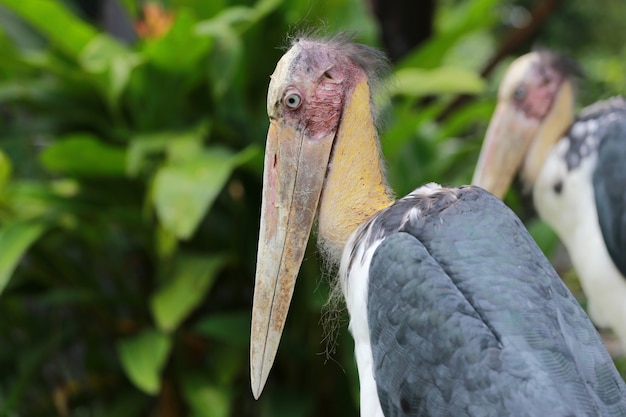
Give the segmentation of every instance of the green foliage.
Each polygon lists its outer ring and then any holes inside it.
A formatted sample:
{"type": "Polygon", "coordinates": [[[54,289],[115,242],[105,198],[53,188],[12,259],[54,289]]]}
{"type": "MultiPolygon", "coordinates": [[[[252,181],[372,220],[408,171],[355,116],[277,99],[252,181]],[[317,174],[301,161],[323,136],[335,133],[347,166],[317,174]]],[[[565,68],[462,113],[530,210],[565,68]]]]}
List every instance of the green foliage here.
{"type": "Polygon", "coordinates": [[[474,72],[467,71],[457,67],[440,67],[433,70],[426,70],[415,68],[407,68],[396,71],[395,76],[395,82],[391,89],[392,94],[413,96],[418,97],[423,97],[434,94],[477,94],[482,93],[485,89],[485,81],[474,72]]]}
{"type": "MultiPolygon", "coordinates": [[[[258,402],[252,400],[248,379],[248,345],[262,169],[262,149],[267,127],[265,96],[269,78],[288,35],[313,26],[327,33],[357,29],[363,42],[376,45],[376,27],[362,0],[285,1],[275,0],[169,0],[159,32],[126,44],[92,25],[77,13],[71,0],[0,0],[0,249],[0,416],[76,415],[111,416],[357,416],[358,392],[351,340],[344,323],[335,344],[325,345],[320,309],[329,294],[312,244],[306,256],[278,357],[265,392],[258,402]]],[[[391,99],[383,141],[391,186],[401,195],[430,180],[454,185],[468,182],[494,102],[478,73],[498,44],[493,32],[499,21],[498,0],[448,0],[439,8],[433,37],[398,65],[390,86],[391,99]],[[481,98],[455,110],[443,122],[439,119],[458,93],[482,94],[481,98]]],[[[604,83],[623,85],[618,58],[596,53],[592,73],[612,68],[604,83]]],[[[542,224],[532,227],[546,252],[554,246],[555,237],[542,224]]],[[[140,18],[139,1],[121,1],[134,20],[140,18]]]]}
{"type": "MultiPolygon", "coordinates": [[[[129,45],[96,28],[67,7],[73,2],[0,0],[1,110],[7,115],[0,126],[0,293],[0,313],[5,319],[0,324],[0,405],[0,415],[77,415],[81,414],[114,416],[165,415],[221,416],[293,413],[301,404],[282,405],[270,384],[265,397],[257,403],[252,399],[247,380],[250,306],[256,248],[263,143],[267,127],[265,100],[268,78],[281,52],[276,49],[304,13],[316,20],[326,8],[345,17],[326,21],[329,30],[358,29],[372,40],[373,26],[358,0],[337,0],[312,8],[301,1],[289,6],[278,0],[263,0],[256,2],[171,0],[153,36],[140,37],[129,45]]],[[[303,344],[301,331],[286,335],[286,343],[300,353],[277,363],[275,390],[287,386],[313,392],[309,368],[345,392],[350,382],[339,366],[320,367],[319,300],[315,309],[306,307],[309,296],[303,294],[302,309],[292,314],[318,328],[303,344]]],[[[309,413],[325,414],[324,410],[356,410],[356,404],[349,395],[331,407],[322,404],[335,402],[334,392],[306,395],[309,413]]],[[[319,269],[313,256],[308,269],[308,284],[315,288],[319,269]]],[[[124,2],[134,19],[140,19],[140,9],[134,1],[124,2]]]]}
{"type": "Polygon", "coordinates": [[[42,223],[13,221],[15,222],[5,224],[0,231],[0,247],[4,249],[0,253],[0,293],[6,285],[18,262],[28,248],[44,231],[45,227],[42,223]]]}
{"type": "Polygon", "coordinates": [[[198,307],[210,289],[221,266],[224,259],[218,256],[212,257],[195,256],[184,259],[180,259],[175,272],[170,280],[151,297],[151,308],[154,319],[160,329],[165,332],[171,332],[176,329],[192,310],[198,307]]]}
{"type": "Polygon", "coordinates": [[[144,330],[144,331],[127,339],[121,340],[118,345],[118,350],[121,364],[130,379],[138,388],[147,393],[153,395],[158,393],[161,383],[161,378],[160,373],[166,361],[171,349],[171,339],[166,335],[154,330],[144,330]]]}

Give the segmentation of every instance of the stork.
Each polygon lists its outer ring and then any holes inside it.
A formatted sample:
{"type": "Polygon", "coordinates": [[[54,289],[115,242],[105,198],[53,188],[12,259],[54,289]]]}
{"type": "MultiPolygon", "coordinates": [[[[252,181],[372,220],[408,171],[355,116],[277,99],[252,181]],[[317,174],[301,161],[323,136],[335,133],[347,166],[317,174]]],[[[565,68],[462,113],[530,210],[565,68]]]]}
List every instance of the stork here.
{"type": "Polygon", "coordinates": [[[562,57],[546,50],[523,55],[511,64],[500,86],[496,110],[489,126],[472,182],[502,198],[518,170],[526,189],[532,189],[533,202],[540,217],[553,228],[566,248],[588,301],[588,310],[591,318],[598,326],[612,329],[620,340],[622,348],[626,350],[626,99],[615,97],[584,108],[573,121],[574,97],[572,83],[573,67],[562,57]]]}
{"type": "Polygon", "coordinates": [[[251,384],[254,397],[259,398],[273,364],[308,237],[317,212],[318,244],[323,254],[339,264],[339,277],[349,312],[360,384],[361,415],[366,417],[417,416],[626,416],[626,388],[592,324],[515,215],[500,200],[478,187],[445,188],[432,183],[421,187],[399,200],[393,201],[383,173],[372,96],[387,63],[380,52],[353,42],[346,35],[329,39],[298,39],[279,61],[270,81],[267,104],[270,122],[265,153],[260,233],[251,330],[251,384]]]}

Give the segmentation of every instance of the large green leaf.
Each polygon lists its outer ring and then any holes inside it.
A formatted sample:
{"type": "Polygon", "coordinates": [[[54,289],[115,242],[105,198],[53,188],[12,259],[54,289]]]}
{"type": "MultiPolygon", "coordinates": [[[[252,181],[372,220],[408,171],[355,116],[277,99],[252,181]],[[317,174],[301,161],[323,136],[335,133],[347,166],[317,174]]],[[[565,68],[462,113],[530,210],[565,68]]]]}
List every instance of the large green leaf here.
{"type": "Polygon", "coordinates": [[[204,149],[193,158],[181,163],[169,163],[160,168],[155,176],[153,187],[153,198],[158,216],[164,227],[181,239],[188,239],[195,231],[200,222],[225,184],[231,173],[235,167],[246,160],[256,152],[256,148],[249,148],[238,154],[234,154],[226,149],[215,147],[204,149]]]}
{"type": "Polygon", "coordinates": [[[24,222],[16,221],[11,223],[6,224],[0,228],[0,293],[2,292],[18,263],[28,248],[34,241],[38,239],[45,230],[45,224],[36,222],[24,222]]]}
{"type": "Polygon", "coordinates": [[[69,12],[60,2],[48,0],[0,0],[0,4],[6,6],[21,17],[44,35],[54,44],[71,57],[77,59],[82,50],[87,44],[97,33],[95,29],[69,12]]]}
{"type": "Polygon", "coordinates": [[[88,134],[74,134],[60,139],[42,153],[41,160],[44,166],[52,171],[75,176],[98,177],[117,177],[126,175],[126,151],[122,148],[111,146],[104,143],[95,136],[88,134]]]}
{"type": "Polygon", "coordinates": [[[414,68],[401,69],[396,72],[396,81],[391,88],[392,94],[405,95],[418,97],[428,95],[448,93],[457,94],[477,94],[483,92],[486,87],[486,83],[478,74],[461,68],[453,67],[440,67],[440,68],[429,70],[425,70],[414,68]]]}
{"type": "Polygon", "coordinates": [[[152,297],[151,302],[152,313],[159,328],[165,332],[170,332],[176,329],[192,310],[200,304],[210,289],[217,274],[223,265],[225,258],[218,256],[186,256],[181,259],[171,277],[152,297]]]}
{"type": "Polygon", "coordinates": [[[159,391],[161,383],[160,373],[165,364],[170,352],[172,342],[169,336],[150,328],[134,336],[120,341],[117,347],[122,366],[128,377],[138,388],[147,393],[153,395],[159,391]]]}

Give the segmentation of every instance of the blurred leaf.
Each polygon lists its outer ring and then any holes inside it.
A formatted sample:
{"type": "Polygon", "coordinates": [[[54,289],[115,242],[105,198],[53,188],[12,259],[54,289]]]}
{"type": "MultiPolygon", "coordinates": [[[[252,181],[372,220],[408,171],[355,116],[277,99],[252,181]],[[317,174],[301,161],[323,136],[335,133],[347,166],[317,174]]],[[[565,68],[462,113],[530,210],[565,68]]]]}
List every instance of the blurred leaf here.
{"type": "Polygon", "coordinates": [[[198,35],[209,35],[214,37],[217,41],[209,63],[211,77],[214,81],[212,87],[213,96],[215,100],[221,99],[230,86],[243,57],[244,50],[240,35],[245,31],[279,6],[281,2],[280,0],[260,0],[254,8],[243,6],[238,6],[227,8],[214,18],[198,23],[195,29],[198,35]]]}
{"type": "Polygon", "coordinates": [[[157,213],[164,227],[181,239],[188,239],[194,232],[202,219],[225,184],[233,169],[245,160],[241,157],[250,154],[250,150],[235,154],[223,148],[206,148],[192,159],[183,164],[167,164],[158,170],[154,180],[153,198],[157,213]]]}
{"type": "Polygon", "coordinates": [[[32,220],[41,218],[50,215],[53,211],[61,209],[70,211],[72,203],[68,203],[62,194],[68,191],[62,188],[71,188],[61,185],[61,190],[56,190],[57,187],[55,183],[48,184],[43,182],[22,180],[20,181],[12,181],[7,184],[3,198],[11,209],[18,214],[20,219],[27,219],[32,220]]]}
{"type": "Polygon", "coordinates": [[[107,145],[96,137],[89,134],[73,134],[57,141],[41,154],[41,161],[47,169],[69,175],[92,177],[121,177],[126,175],[126,153],[124,149],[107,145]]]}
{"type": "Polygon", "coordinates": [[[231,395],[230,390],[207,381],[206,377],[191,376],[186,378],[183,382],[183,394],[188,403],[191,408],[193,417],[227,417],[231,415],[231,395]]]}
{"type": "Polygon", "coordinates": [[[176,269],[166,283],[152,296],[150,304],[153,316],[159,328],[166,333],[175,330],[194,308],[200,305],[213,284],[217,274],[224,264],[225,258],[220,256],[185,256],[179,261],[176,269]]]}
{"type": "Polygon", "coordinates": [[[259,0],[255,7],[255,16],[256,20],[260,20],[268,14],[272,12],[279,6],[282,4],[282,0],[259,0]]]}
{"type": "Polygon", "coordinates": [[[5,185],[9,180],[11,173],[12,168],[10,159],[7,156],[1,149],[0,151],[0,193],[1,193],[5,185]]]}
{"type": "Polygon", "coordinates": [[[225,32],[233,30],[232,26],[235,24],[245,22],[249,22],[253,16],[253,12],[251,8],[244,6],[228,7],[218,15],[211,19],[200,22],[195,26],[195,34],[207,36],[208,35],[216,37],[224,36],[225,32]]]}
{"type": "Polygon", "coordinates": [[[452,47],[456,45],[458,41],[475,31],[479,31],[492,26],[498,19],[496,11],[499,0],[475,0],[455,4],[455,7],[440,8],[438,15],[439,24],[435,35],[430,37],[428,41],[409,55],[399,63],[399,68],[414,67],[427,68],[431,69],[441,65],[445,56],[452,47]]]}
{"type": "Polygon", "coordinates": [[[155,233],[155,244],[156,250],[160,257],[168,259],[175,251],[178,245],[178,238],[169,231],[162,226],[162,224],[158,224],[155,233]]]}
{"type": "Polygon", "coordinates": [[[169,142],[176,139],[177,135],[173,133],[160,133],[156,134],[149,134],[133,137],[128,150],[127,164],[126,169],[128,175],[135,176],[139,173],[149,156],[161,153],[163,153],[166,147],[169,142]]]}
{"type": "Polygon", "coordinates": [[[426,107],[416,110],[411,99],[406,99],[403,105],[398,105],[394,108],[393,123],[387,131],[383,133],[383,138],[381,142],[385,156],[387,157],[390,168],[393,168],[393,163],[406,145],[416,142],[423,142],[414,140],[414,138],[420,126],[425,125],[438,115],[443,108],[443,100],[438,100],[426,107]]]}
{"type": "MultiPolygon", "coordinates": [[[[451,138],[461,136],[467,133],[472,126],[477,126],[479,138],[483,136],[487,125],[493,113],[495,105],[492,100],[476,100],[462,107],[457,111],[446,119],[446,123],[442,125],[437,140],[441,144],[451,138]]],[[[476,154],[481,145],[477,144],[476,154]]]]}
{"type": "Polygon", "coordinates": [[[102,84],[101,88],[104,96],[111,108],[116,108],[118,100],[125,88],[130,78],[130,75],[134,67],[140,63],[140,57],[136,54],[132,53],[116,40],[105,34],[99,34],[92,39],[86,46],[79,57],[81,65],[89,72],[100,75],[102,80],[102,84]]]}
{"type": "Polygon", "coordinates": [[[486,87],[485,81],[476,73],[463,69],[455,67],[442,67],[432,70],[424,70],[413,68],[409,68],[398,70],[395,75],[396,81],[390,89],[391,94],[414,96],[419,97],[427,95],[444,94],[477,94],[483,92],[486,87]]]}
{"type": "Polygon", "coordinates": [[[111,61],[124,56],[128,57],[132,56],[131,52],[124,46],[106,34],[98,34],[91,39],[82,51],[79,57],[80,64],[87,70],[95,73],[104,71],[111,65],[111,61]]]}
{"type": "Polygon", "coordinates": [[[62,3],[48,0],[0,0],[0,4],[6,6],[25,20],[47,37],[48,39],[71,57],[76,59],[87,44],[97,33],[95,29],[75,16],[64,7],[62,3]]]}
{"type": "Polygon", "coordinates": [[[203,121],[190,129],[182,133],[177,135],[176,139],[168,142],[167,147],[167,154],[168,162],[176,164],[180,163],[184,163],[189,160],[194,158],[197,154],[202,152],[202,143],[210,129],[210,125],[207,119],[203,121]]]}
{"type": "Polygon", "coordinates": [[[197,332],[204,335],[227,343],[231,345],[240,346],[248,346],[250,339],[250,334],[251,316],[249,311],[244,312],[222,313],[213,314],[199,321],[194,327],[197,332]]]}
{"type": "MultiPolygon", "coordinates": [[[[233,384],[237,378],[241,376],[247,362],[249,350],[248,351],[249,343],[245,346],[239,347],[225,344],[220,346],[216,344],[212,351],[213,355],[209,372],[211,379],[222,386],[229,386],[233,384]]],[[[248,328],[245,333],[249,333],[250,329],[248,328]]]]}
{"type": "Polygon", "coordinates": [[[162,154],[167,153],[169,162],[183,162],[187,159],[196,155],[200,149],[203,140],[209,130],[209,122],[206,120],[190,128],[182,131],[172,131],[153,133],[145,133],[131,137],[128,152],[127,165],[126,170],[129,175],[134,176],[138,174],[148,159],[156,154],[162,154]]]}
{"type": "Polygon", "coordinates": [[[173,0],[171,4],[176,5],[173,7],[188,8],[194,10],[198,17],[202,19],[210,18],[218,13],[222,10],[228,7],[230,0],[212,0],[210,3],[205,0],[173,0]]]}
{"type": "Polygon", "coordinates": [[[139,389],[149,394],[154,395],[159,391],[161,383],[160,373],[169,355],[171,348],[171,339],[166,335],[155,330],[148,329],[132,337],[119,341],[117,347],[122,366],[128,377],[139,389]]]}
{"type": "Polygon", "coordinates": [[[14,13],[4,7],[0,1],[0,48],[3,58],[0,62],[0,68],[15,65],[19,55],[18,49],[41,49],[44,44],[43,40],[39,34],[34,32],[33,30],[27,23],[20,19],[16,19],[14,13]]]}
{"type": "Polygon", "coordinates": [[[200,35],[209,35],[214,37],[218,43],[212,52],[212,57],[209,61],[210,75],[215,81],[212,87],[214,99],[218,99],[224,94],[234,75],[234,71],[240,61],[242,52],[242,47],[240,38],[233,25],[239,22],[246,22],[251,21],[254,14],[252,9],[244,6],[238,6],[227,9],[214,18],[209,20],[198,23],[195,30],[200,35]]]}
{"type": "MultiPolygon", "coordinates": [[[[496,50],[498,45],[491,32],[490,28],[482,28],[460,38],[446,53],[442,62],[442,66],[448,66],[459,67],[479,73],[484,69],[485,62],[489,62],[494,50],[496,50]]],[[[492,82],[495,78],[491,77],[492,82]]]]}
{"type": "Polygon", "coordinates": [[[209,68],[211,76],[214,81],[212,87],[213,96],[214,100],[219,101],[228,89],[240,64],[243,51],[241,40],[231,29],[224,29],[219,38],[211,60],[209,62],[209,68]]]}
{"type": "Polygon", "coordinates": [[[177,12],[175,20],[173,25],[164,37],[147,41],[143,54],[146,60],[153,63],[157,66],[171,72],[180,72],[184,73],[188,71],[189,67],[197,63],[200,58],[205,55],[212,45],[212,41],[211,37],[205,36],[199,36],[195,28],[196,23],[195,19],[188,9],[182,9],[177,12]]]}
{"type": "Polygon", "coordinates": [[[207,35],[222,36],[228,27],[238,30],[239,35],[277,8],[282,2],[282,0],[259,0],[255,7],[239,6],[235,6],[223,9],[218,15],[211,19],[198,23],[196,27],[196,33],[203,35],[207,35]]]}
{"type": "Polygon", "coordinates": [[[17,221],[3,225],[0,229],[0,294],[3,291],[7,283],[18,263],[28,248],[34,241],[38,239],[45,230],[45,225],[41,223],[17,221]]]}

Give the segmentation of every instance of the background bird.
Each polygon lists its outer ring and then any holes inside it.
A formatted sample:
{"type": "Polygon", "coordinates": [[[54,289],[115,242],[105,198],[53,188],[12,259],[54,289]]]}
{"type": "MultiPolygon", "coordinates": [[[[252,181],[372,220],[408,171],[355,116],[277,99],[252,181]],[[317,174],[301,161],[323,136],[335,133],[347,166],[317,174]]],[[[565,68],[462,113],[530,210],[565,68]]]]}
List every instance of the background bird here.
{"type": "Polygon", "coordinates": [[[553,228],[567,249],[588,301],[589,314],[598,326],[612,328],[624,349],[626,344],[626,101],[620,97],[598,102],[586,108],[573,120],[574,97],[572,78],[577,72],[568,60],[550,52],[542,51],[524,55],[511,64],[500,86],[497,106],[487,132],[472,182],[502,198],[518,170],[525,188],[532,191],[533,200],[539,216],[553,228]]]}
{"type": "Polygon", "coordinates": [[[270,82],[267,104],[270,121],[265,157],[263,197],[251,335],[251,380],[254,397],[259,397],[275,357],[304,250],[317,212],[318,240],[322,253],[340,265],[339,278],[348,308],[360,381],[362,416],[465,416],[494,415],[609,416],[626,414],[625,387],[591,322],[572,296],[515,215],[498,199],[477,187],[443,188],[435,184],[424,185],[398,201],[392,199],[384,178],[371,95],[385,71],[385,58],[378,52],[341,36],[324,40],[298,39],[278,63],[270,82]]]}

